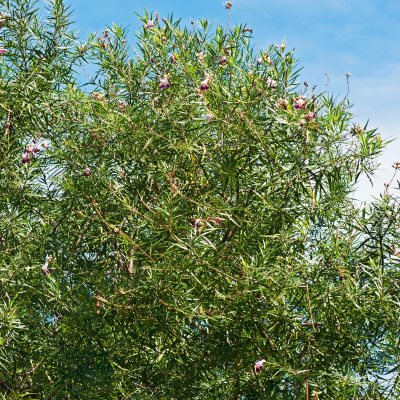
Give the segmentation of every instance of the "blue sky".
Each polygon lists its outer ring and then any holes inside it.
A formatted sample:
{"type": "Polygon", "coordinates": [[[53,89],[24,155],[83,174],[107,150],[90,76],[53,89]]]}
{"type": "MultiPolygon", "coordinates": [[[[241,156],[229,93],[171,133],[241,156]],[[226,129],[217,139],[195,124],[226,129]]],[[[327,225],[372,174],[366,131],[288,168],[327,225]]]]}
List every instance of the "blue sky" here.
{"type": "MultiPolygon", "coordinates": [[[[400,125],[396,117],[400,115],[397,111],[400,104],[400,43],[399,36],[400,0],[253,0],[235,0],[233,4],[231,24],[246,23],[248,27],[253,29],[254,42],[261,48],[266,47],[270,44],[281,44],[284,37],[287,41],[287,48],[296,48],[295,55],[300,59],[303,70],[301,74],[301,80],[307,81],[310,86],[317,84],[321,91],[326,83],[325,72],[329,75],[330,81],[329,90],[335,94],[344,96],[347,90],[345,72],[351,72],[349,100],[355,104],[353,111],[358,117],[354,120],[362,126],[369,118],[371,127],[378,127],[383,139],[398,138],[395,142],[390,144],[380,160],[382,165],[372,186],[365,180],[361,182],[357,197],[363,200],[369,199],[371,195],[377,196],[383,189],[383,184],[389,182],[394,172],[391,166],[394,161],[400,161],[400,125]]],[[[137,29],[140,22],[134,13],[143,14],[144,7],[150,12],[158,11],[161,18],[173,13],[175,18],[181,18],[183,24],[190,24],[190,21],[204,18],[225,25],[227,20],[227,13],[221,0],[172,0],[168,1],[154,0],[141,1],[135,0],[75,0],[70,2],[76,29],[80,29],[80,36],[83,40],[90,31],[102,31],[106,25],[116,24],[130,27],[134,44],[133,34],[137,29]]]]}

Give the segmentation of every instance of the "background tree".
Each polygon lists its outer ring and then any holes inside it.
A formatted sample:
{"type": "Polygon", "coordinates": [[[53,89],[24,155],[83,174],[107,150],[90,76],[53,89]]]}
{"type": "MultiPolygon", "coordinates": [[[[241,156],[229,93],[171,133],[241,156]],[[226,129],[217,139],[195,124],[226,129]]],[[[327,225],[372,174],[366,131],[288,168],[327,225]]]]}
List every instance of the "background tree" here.
{"type": "Polygon", "coordinates": [[[133,51],[127,45],[127,30],[114,25],[81,44],[71,31],[68,11],[61,0],[51,1],[45,20],[28,0],[1,0],[3,15],[1,68],[2,132],[0,195],[1,240],[0,385],[5,398],[176,399],[365,399],[398,398],[399,351],[399,233],[398,203],[386,191],[373,206],[361,208],[351,197],[361,174],[372,174],[384,145],[377,131],[353,124],[350,103],[298,83],[297,61],[283,43],[258,53],[250,42],[251,30],[243,26],[213,27],[205,20],[184,29],[176,21],[145,15],[133,51]],[[96,64],[97,75],[80,85],[77,80],[78,66],[96,64]]]}

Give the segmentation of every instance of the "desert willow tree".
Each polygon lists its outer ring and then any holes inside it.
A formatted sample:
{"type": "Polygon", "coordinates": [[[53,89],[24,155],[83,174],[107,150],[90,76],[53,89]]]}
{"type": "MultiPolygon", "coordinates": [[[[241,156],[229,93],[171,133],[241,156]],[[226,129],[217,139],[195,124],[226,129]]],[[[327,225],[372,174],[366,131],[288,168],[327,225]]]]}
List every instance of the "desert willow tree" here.
{"type": "Polygon", "coordinates": [[[250,41],[252,31],[244,26],[211,27],[206,19],[185,29],[171,19],[141,18],[134,49],[128,45],[127,31],[115,25],[82,43],[73,35],[68,11],[61,0],[50,1],[45,19],[29,0],[1,0],[0,63],[1,127],[0,188],[0,392],[6,398],[89,399],[398,399],[399,333],[399,223],[397,203],[386,193],[369,209],[360,209],[351,196],[361,174],[372,175],[384,144],[377,131],[353,124],[350,104],[299,84],[295,55],[282,44],[257,53],[250,41]],[[93,86],[78,85],[77,68],[95,64],[97,75],[85,81],[93,86]]]}

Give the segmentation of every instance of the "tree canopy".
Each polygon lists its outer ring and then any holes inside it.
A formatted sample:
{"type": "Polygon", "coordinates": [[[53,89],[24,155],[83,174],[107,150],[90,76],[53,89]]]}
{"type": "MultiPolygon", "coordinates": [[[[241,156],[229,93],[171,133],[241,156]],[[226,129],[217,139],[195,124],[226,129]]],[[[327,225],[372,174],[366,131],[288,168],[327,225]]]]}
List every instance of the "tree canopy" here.
{"type": "MultiPolygon", "coordinates": [[[[349,100],[335,98],[326,91],[299,82],[300,68],[293,52],[283,44],[257,51],[248,26],[215,26],[204,19],[187,27],[174,19],[144,14],[132,48],[127,29],[112,24],[101,35],[91,34],[84,43],[74,32],[70,13],[62,0],[49,1],[46,18],[31,0],[1,0],[0,58],[1,131],[0,176],[0,391],[4,398],[77,399],[394,399],[399,397],[400,244],[398,200],[387,191],[367,207],[353,199],[361,175],[372,176],[385,145],[377,130],[355,124],[349,100]],[[97,68],[93,77],[81,73],[89,66],[97,68]]],[[[233,10],[230,2],[226,3],[228,18],[233,10]]]]}

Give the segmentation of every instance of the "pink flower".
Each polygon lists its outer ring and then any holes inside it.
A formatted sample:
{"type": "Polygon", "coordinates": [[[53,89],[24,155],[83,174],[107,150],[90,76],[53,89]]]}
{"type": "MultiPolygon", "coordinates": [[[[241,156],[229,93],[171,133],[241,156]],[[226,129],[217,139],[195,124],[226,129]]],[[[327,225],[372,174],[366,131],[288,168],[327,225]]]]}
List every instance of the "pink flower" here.
{"type": "Polygon", "coordinates": [[[91,168],[86,168],[83,173],[83,175],[88,176],[90,176],[92,173],[90,169],[91,168]]]}
{"type": "Polygon", "coordinates": [[[258,373],[264,368],[263,363],[264,363],[267,361],[263,359],[264,360],[258,361],[255,363],[255,369],[256,373],[258,373]]]}
{"type": "Polygon", "coordinates": [[[301,98],[300,98],[296,100],[295,109],[302,109],[305,105],[305,100],[301,98]]]}
{"type": "Polygon", "coordinates": [[[312,112],[310,112],[307,114],[307,118],[310,119],[314,119],[315,118],[315,114],[312,112]]]}
{"type": "Polygon", "coordinates": [[[31,161],[29,153],[25,153],[22,157],[22,162],[23,164],[27,163],[31,161]]]}
{"type": "Polygon", "coordinates": [[[303,119],[300,119],[299,121],[299,125],[302,126],[307,122],[303,119]]]}
{"type": "Polygon", "coordinates": [[[0,54],[2,54],[6,53],[6,50],[4,48],[0,48],[0,54]]]}
{"type": "Polygon", "coordinates": [[[48,262],[46,261],[44,265],[41,268],[43,272],[44,277],[45,276],[50,273],[48,269],[48,262]]]}
{"type": "Polygon", "coordinates": [[[207,116],[207,121],[210,122],[214,117],[214,115],[210,113],[208,113],[207,116]]]}
{"type": "Polygon", "coordinates": [[[164,78],[160,78],[160,83],[159,88],[161,89],[168,88],[170,87],[170,83],[168,82],[168,78],[165,76],[164,78]]]}
{"type": "Polygon", "coordinates": [[[50,148],[48,147],[50,146],[46,143],[44,142],[43,141],[41,145],[46,149],[50,148]]]}
{"type": "Polygon", "coordinates": [[[202,81],[200,86],[200,90],[202,91],[210,89],[209,88],[208,82],[209,78],[208,77],[202,81]]]}
{"type": "Polygon", "coordinates": [[[263,60],[263,58],[261,57],[257,59],[257,65],[260,65],[263,60]]]}
{"type": "Polygon", "coordinates": [[[255,84],[254,82],[253,87],[256,88],[257,86],[256,82],[255,84]]]}
{"type": "Polygon", "coordinates": [[[162,37],[162,41],[165,42],[167,39],[164,37],[162,37]]]}
{"type": "Polygon", "coordinates": [[[153,28],[154,28],[153,20],[149,20],[148,22],[147,20],[147,26],[145,27],[146,29],[153,28]]]}
{"type": "Polygon", "coordinates": [[[26,153],[33,153],[35,149],[34,148],[34,144],[29,144],[26,150],[26,153]]]}
{"type": "Polygon", "coordinates": [[[227,60],[225,56],[221,57],[219,60],[219,64],[223,65],[224,64],[228,61],[227,60]]]}

